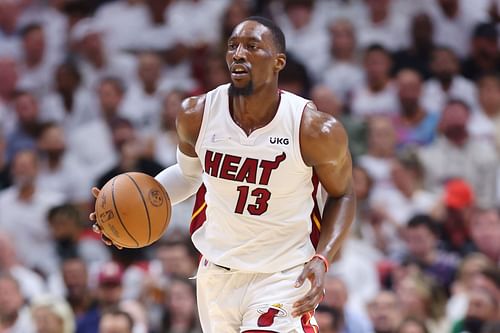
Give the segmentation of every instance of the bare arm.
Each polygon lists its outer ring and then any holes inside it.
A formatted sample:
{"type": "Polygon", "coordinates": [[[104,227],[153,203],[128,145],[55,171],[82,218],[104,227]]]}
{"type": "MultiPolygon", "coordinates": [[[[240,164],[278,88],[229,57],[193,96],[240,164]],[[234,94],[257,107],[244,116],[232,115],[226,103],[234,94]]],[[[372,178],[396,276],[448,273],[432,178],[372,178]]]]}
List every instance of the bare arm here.
{"type": "MultiPolygon", "coordinates": [[[[302,155],[305,163],[313,168],[321,184],[327,192],[328,196],[323,212],[320,237],[316,252],[320,255],[325,257],[328,262],[332,261],[348,234],[354,218],[356,202],[352,187],[352,162],[348,147],[348,139],[343,126],[328,114],[317,111],[314,106],[310,104],[304,112],[301,124],[300,138],[302,155]]],[[[326,271],[324,261],[316,256],[311,261],[305,265],[302,274],[298,277],[296,287],[302,285],[307,278],[312,282],[311,290],[302,298],[294,304],[293,316],[301,316],[313,310],[321,300],[324,294],[324,286],[326,271]]]]}
{"type": "Polygon", "coordinates": [[[319,112],[309,107],[305,112],[302,120],[301,141],[301,149],[304,160],[307,165],[312,166],[321,184],[329,194],[323,212],[321,227],[321,233],[316,253],[323,255],[331,262],[347,236],[355,214],[355,198],[352,187],[352,162],[348,147],[348,138],[343,126],[332,117],[325,113],[319,112]]]}

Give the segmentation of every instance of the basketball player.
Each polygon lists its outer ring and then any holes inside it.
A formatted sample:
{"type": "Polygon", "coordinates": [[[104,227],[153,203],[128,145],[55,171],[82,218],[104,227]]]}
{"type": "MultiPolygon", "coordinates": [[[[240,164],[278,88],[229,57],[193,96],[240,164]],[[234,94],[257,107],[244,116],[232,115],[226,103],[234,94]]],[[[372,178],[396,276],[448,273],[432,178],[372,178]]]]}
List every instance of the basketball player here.
{"type": "Polygon", "coordinates": [[[284,35],[272,21],[258,17],[251,17],[239,24],[229,38],[226,59],[232,82],[185,101],[176,122],[179,142],[177,155],[178,163],[157,175],[156,179],[163,184],[174,204],[188,198],[199,189],[191,227],[193,242],[202,255],[197,274],[197,293],[199,313],[203,331],[212,333],[227,332],[263,333],[270,332],[318,332],[313,311],[323,297],[325,276],[329,263],[341,246],[353,219],[355,203],[351,182],[352,163],[343,126],[326,113],[319,112],[310,101],[278,89],[278,74],[286,64],[284,35]],[[316,199],[320,196],[319,183],[328,195],[321,215],[316,199]]]}

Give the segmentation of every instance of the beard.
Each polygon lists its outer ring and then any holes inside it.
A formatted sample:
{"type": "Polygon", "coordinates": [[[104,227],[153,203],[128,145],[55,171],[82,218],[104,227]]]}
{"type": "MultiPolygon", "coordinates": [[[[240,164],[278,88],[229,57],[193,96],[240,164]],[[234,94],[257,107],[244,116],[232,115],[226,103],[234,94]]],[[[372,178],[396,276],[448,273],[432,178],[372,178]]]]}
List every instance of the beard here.
{"type": "Polygon", "coordinates": [[[237,87],[232,83],[230,84],[228,92],[229,96],[248,96],[252,95],[254,91],[253,82],[249,81],[247,85],[241,88],[237,87]]]}

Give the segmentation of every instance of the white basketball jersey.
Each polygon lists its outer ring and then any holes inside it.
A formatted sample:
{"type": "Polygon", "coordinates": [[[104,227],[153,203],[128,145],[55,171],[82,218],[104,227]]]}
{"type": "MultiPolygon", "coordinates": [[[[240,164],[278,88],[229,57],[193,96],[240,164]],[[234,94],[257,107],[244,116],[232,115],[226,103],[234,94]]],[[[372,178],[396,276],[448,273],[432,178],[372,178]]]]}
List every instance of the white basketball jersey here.
{"type": "Polygon", "coordinates": [[[283,270],[308,261],[316,253],[310,238],[312,213],[315,205],[312,168],[304,164],[300,151],[299,132],[301,119],[304,108],[309,101],[293,94],[282,91],[280,103],[276,114],[270,123],[248,135],[233,121],[229,111],[228,85],[223,85],[207,93],[202,123],[195,149],[203,165],[203,180],[206,190],[204,206],[206,221],[194,231],[192,238],[197,249],[209,260],[216,264],[245,271],[269,273],[283,270]]]}

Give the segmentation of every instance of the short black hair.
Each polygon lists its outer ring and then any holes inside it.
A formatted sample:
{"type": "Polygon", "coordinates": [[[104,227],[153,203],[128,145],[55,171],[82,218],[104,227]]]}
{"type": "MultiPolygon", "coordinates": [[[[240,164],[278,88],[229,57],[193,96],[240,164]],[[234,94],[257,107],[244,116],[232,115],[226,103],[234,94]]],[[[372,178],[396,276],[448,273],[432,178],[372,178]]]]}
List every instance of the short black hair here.
{"type": "Polygon", "coordinates": [[[428,215],[422,214],[417,214],[410,219],[407,224],[407,227],[410,229],[416,228],[422,226],[426,228],[432,233],[436,236],[438,236],[439,232],[438,226],[434,219],[428,215]]]}
{"type": "Polygon", "coordinates": [[[30,33],[33,31],[39,30],[43,30],[43,28],[41,24],[35,23],[31,23],[21,28],[20,33],[23,39],[24,38],[30,33]]]}
{"type": "Polygon", "coordinates": [[[280,53],[286,53],[286,43],[284,34],[280,27],[275,23],[271,20],[264,17],[258,16],[251,16],[243,20],[243,22],[248,21],[255,21],[263,25],[269,29],[271,33],[277,48],[280,53]]]}

